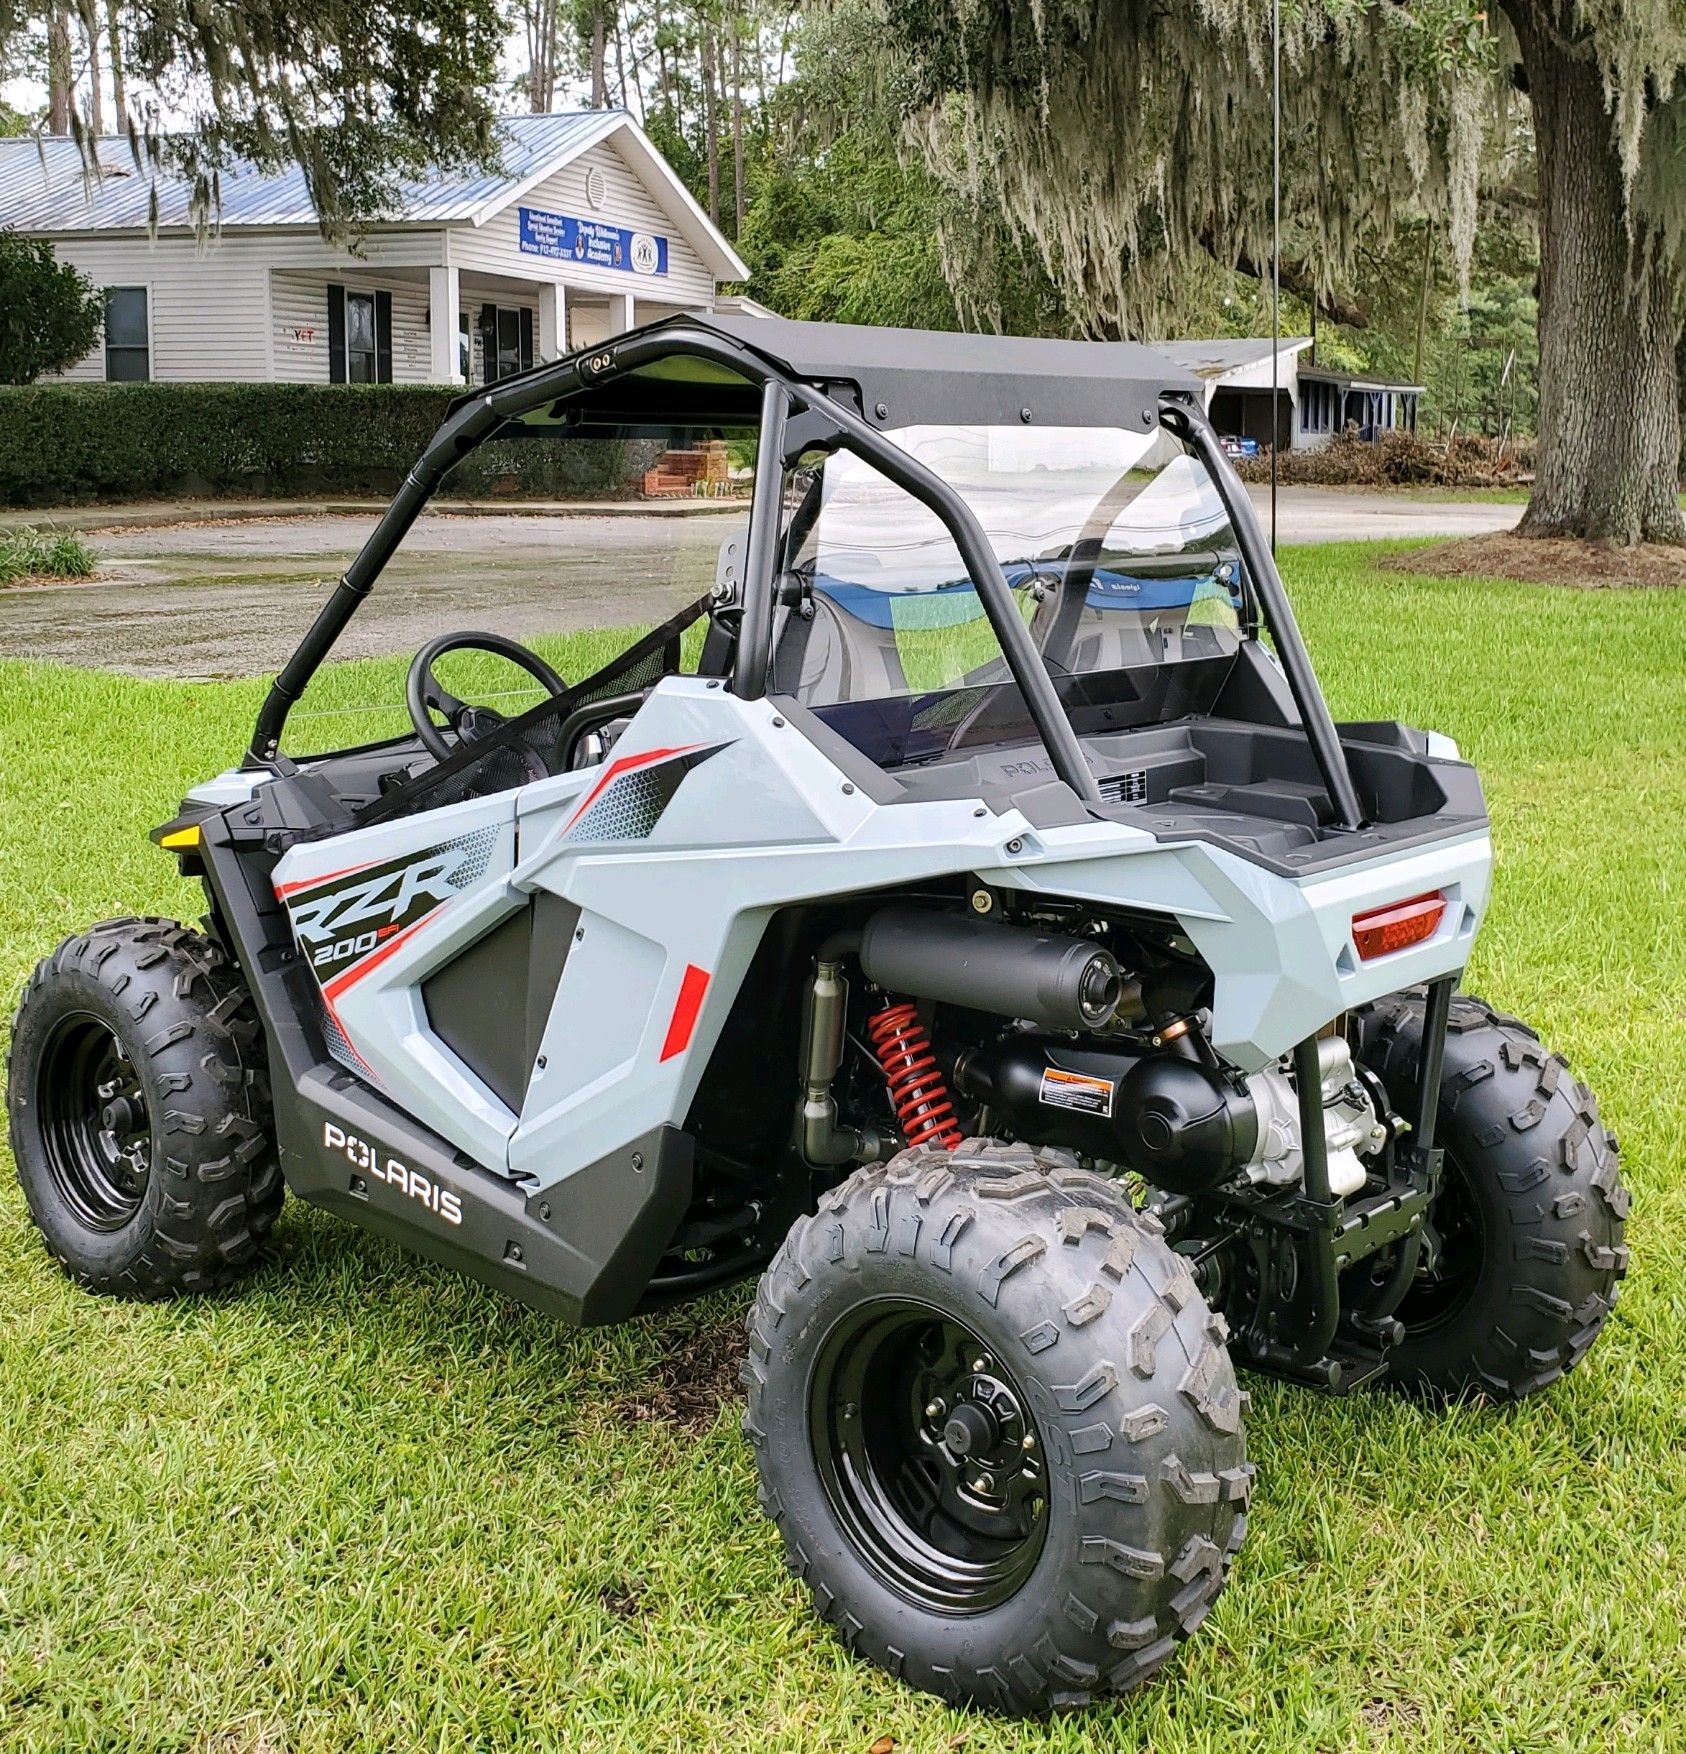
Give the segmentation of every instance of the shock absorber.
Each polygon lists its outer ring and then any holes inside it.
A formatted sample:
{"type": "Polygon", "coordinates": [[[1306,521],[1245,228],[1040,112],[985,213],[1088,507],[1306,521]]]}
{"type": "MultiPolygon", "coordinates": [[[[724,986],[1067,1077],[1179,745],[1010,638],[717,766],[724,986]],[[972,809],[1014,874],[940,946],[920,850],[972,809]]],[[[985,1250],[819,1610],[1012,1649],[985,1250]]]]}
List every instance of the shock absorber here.
{"type": "Polygon", "coordinates": [[[866,1028],[874,1052],[884,1072],[890,1100],[909,1147],[935,1142],[952,1151],[963,1141],[945,1082],[913,1003],[892,1001],[870,1018],[866,1028]]]}

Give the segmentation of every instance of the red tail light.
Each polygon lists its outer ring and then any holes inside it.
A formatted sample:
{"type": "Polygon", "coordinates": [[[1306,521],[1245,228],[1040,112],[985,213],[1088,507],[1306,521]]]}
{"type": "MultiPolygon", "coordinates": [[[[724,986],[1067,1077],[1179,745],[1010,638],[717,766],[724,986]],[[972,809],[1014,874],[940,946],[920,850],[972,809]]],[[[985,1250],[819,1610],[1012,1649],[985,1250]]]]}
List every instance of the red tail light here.
{"type": "Polygon", "coordinates": [[[1445,898],[1440,892],[1433,892],[1352,916],[1353,939],[1360,959],[1367,961],[1428,941],[1437,929],[1445,910],[1445,898]]]}

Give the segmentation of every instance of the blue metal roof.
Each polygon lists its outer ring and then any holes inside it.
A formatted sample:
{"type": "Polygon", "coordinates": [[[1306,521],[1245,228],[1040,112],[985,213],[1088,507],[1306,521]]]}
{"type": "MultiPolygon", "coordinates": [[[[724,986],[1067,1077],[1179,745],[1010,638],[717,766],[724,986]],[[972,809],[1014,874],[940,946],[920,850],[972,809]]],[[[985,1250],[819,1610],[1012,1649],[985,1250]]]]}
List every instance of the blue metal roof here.
{"type": "MultiPolygon", "coordinates": [[[[159,229],[192,226],[191,185],[186,179],[156,174],[150,165],[137,166],[129,140],[113,135],[97,141],[98,176],[90,175],[77,143],[67,138],[0,138],[0,228],[47,233],[146,229],[152,221],[151,196],[156,187],[159,229]]],[[[392,209],[379,222],[403,224],[474,223],[503,206],[523,188],[630,121],[624,110],[592,110],[501,118],[497,126],[500,160],[497,171],[450,171],[400,183],[392,209]]],[[[212,219],[224,229],[243,226],[317,228],[318,220],[302,173],[295,165],[273,174],[243,163],[225,167],[220,176],[220,205],[212,219]]]]}

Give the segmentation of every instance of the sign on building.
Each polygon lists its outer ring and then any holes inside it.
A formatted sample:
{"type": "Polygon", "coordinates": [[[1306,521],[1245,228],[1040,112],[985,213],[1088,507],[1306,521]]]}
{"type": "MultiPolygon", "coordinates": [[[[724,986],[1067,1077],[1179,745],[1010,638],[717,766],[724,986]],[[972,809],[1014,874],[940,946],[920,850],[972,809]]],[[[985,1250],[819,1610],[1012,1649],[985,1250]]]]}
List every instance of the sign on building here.
{"type": "Polygon", "coordinates": [[[668,271],[668,241],[666,237],[522,206],[518,211],[518,242],[522,253],[648,276],[665,275],[668,271]]]}

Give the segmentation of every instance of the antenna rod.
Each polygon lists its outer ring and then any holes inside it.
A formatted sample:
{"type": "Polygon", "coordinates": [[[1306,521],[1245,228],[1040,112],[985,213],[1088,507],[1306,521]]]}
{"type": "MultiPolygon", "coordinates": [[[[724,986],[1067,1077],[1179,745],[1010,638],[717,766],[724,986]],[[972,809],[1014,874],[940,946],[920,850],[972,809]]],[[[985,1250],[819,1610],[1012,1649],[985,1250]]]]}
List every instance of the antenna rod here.
{"type": "Polygon", "coordinates": [[[1272,0],[1272,269],[1271,292],[1272,340],[1272,413],[1270,491],[1270,543],[1272,556],[1277,552],[1278,520],[1278,456],[1281,433],[1280,389],[1280,258],[1281,236],[1281,15],[1280,0],[1272,0]]]}

